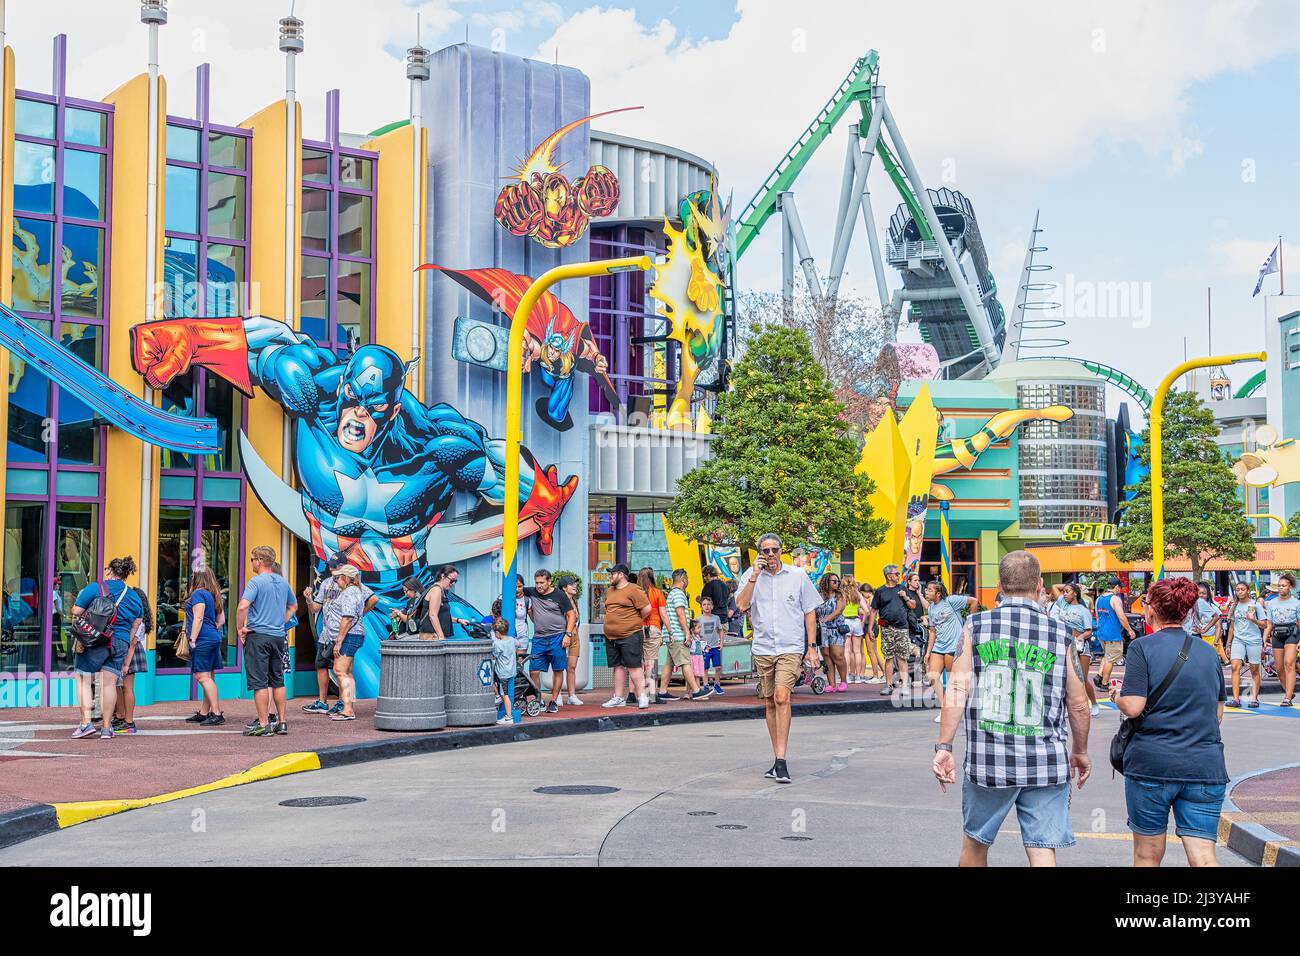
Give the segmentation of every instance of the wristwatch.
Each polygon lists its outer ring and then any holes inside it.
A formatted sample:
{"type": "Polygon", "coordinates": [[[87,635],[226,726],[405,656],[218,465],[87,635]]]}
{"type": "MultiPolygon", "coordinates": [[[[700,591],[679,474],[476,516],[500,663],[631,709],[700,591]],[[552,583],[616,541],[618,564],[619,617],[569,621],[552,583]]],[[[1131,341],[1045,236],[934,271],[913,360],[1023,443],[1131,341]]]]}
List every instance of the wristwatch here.
{"type": "Polygon", "coordinates": [[[934,746],[934,753],[945,752],[952,752],[953,748],[952,744],[944,743],[936,743],[934,746]]]}

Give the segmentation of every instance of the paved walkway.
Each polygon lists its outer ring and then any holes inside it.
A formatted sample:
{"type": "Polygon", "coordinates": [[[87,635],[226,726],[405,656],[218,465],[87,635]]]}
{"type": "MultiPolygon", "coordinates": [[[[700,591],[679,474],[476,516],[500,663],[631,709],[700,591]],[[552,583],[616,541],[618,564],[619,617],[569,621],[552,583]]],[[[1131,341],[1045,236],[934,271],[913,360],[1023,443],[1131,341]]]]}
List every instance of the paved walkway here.
{"type": "MultiPolygon", "coordinates": [[[[32,708],[0,710],[0,814],[34,804],[91,800],[147,797],[200,785],[246,770],[259,763],[287,753],[318,750],[342,744],[395,739],[408,735],[375,731],[372,723],[375,701],[358,701],[356,722],[339,722],[300,712],[311,699],[302,697],[291,700],[287,736],[244,738],[241,730],[256,714],[251,700],[222,701],[227,723],[221,727],[201,727],[183,722],[194,710],[194,702],[170,702],[137,709],[138,734],[101,742],[98,738],[69,739],[80,718],[75,708],[32,708]]],[[[651,707],[651,714],[753,708],[759,704],[754,684],[729,684],[724,695],[696,703],[685,700],[651,707]]],[[[558,714],[524,719],[523,726],[624,713],[637,713],[636,707],[609,711],[598,706],[610,695],[606,688],[585,692],[583,706],[563,706],[558,714]]],[[[803,687],[795,692],[796,706],[879,699],[880,685],[853,686],[848,693],[817,696],[803,687]]]]}
{"type": "MultiPolygon", "coordinates": [[[[1273,831],[1288,841],[1300,841],[1300,765],[1260,774],[1242,781],[1231,792],[1230,797],[1237,807],[1249,820],[1273,831]]],[[[1296,750],[1292,748],[1290,754],[1278,754],[1294,757],[1296,750]]]]}

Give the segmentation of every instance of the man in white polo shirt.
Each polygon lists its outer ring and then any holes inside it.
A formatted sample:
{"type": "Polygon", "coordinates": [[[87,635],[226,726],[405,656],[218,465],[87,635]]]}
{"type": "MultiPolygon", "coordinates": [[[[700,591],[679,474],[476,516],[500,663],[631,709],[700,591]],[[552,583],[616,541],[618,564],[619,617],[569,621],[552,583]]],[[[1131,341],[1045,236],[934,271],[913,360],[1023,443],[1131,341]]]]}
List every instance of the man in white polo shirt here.
{"type": "Polygon", "coordinates": [[[752,658],[758,675],[759,697],[764,700],[766,721],[774,752],[774,766],[764,775],[781,783],[791,783],[785,757],[791,719],[790,695],[799,678],[804,659],[813,667],[820,665],[815,639],[817,625],[815,612],[822,599],[805,571],[781,561],[782,543],[777,535],[768,533],[759,538],[757,561],[742,576],[735,602],[740,612],[749,612],[752,632],[752,658]]]}

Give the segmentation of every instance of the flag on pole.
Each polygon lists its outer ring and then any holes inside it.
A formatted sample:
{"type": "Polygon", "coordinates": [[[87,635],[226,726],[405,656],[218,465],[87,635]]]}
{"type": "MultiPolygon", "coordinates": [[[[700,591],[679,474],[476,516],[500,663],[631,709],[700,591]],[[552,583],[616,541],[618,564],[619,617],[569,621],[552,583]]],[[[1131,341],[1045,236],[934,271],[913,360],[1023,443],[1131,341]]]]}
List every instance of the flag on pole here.
{"type": "Polygon", "coordinates": [[[952,594],[951,553],[949,503],[946,499],[940,502],[940,539],[941,561],[941,580],[946,590],[952,594]]]}
{"type": "Polygon", "coordinates": [[[1256,285],[1251,297],[1257,296],[1261,289],[1264,279],[1267,275],[1279,272],[1279,256],[1280,242],[1273,250],[1260,268],[1256,285]]]}

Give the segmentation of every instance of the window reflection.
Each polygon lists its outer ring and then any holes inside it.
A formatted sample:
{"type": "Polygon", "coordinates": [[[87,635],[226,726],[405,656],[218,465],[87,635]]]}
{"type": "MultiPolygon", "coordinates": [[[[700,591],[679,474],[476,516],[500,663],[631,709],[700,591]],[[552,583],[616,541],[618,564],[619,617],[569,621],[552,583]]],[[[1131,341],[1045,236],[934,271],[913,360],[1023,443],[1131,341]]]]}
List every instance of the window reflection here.
{"type": "Polygon", "coordinates": [[[45,535],[45,505],[41,503],[11,503],[6,504],[3,555],[3,577],[0,581],[0,655],[5,672],[44,670],[42,630],[42,612],[47,603],[44,575],[46,546],[45,535]]]}
{"type": "Polygon", "coordinates": [[[103,256],[104,230],[98,227],[65,224],[62,231],[63,243],[62,258],[61,307],[65,315],[99,319],[102,305],[100,287],[101,267],[103,256]]]}
{"type": "Polygon", "coordinates": [[[19,141],[14,144],[14,205],[19,210],[49,214],[53,213],[53,186],[56,174],[54,146],[19,141]]]}
{"type": "Polygon", "coordinates": [[[105,155],[81,150],[67,149],[63,155],[63,215],[79,219],[100,220],[104,218],[103,211],[105,155]]]}
{"type": "Polygon", "coordinates": [[[55,536],[56,548],[51,599],[57,613],[51,631],[54,644],[52,659],[52,670],[72,670],[74,656],[68,629],[72,607],[79,592],[95,580],[96,542],[98,527],[98,504],[76,502],[59,502],[56,512],[55,536]]]}
{"type": "Polygon", "coordinates": [[[52,247],[53,223],[47,221],[14,217],[14,239],[12,257],[13,281],[13,308],[19,311],[47,313],[51,310],[52,283],[50,253],[52,247]]]}
{"type": "MultiPolygon", "coordinates": [[[[99,460],[98,426],[94,412],[69,392],[63,390],[60,394],[58,417],[58,459],[61,464],[97,464],[99,460]]],[[[99,326],[68,323],[62,326],[61,344],[89,366],[100,368],[99,326]]]]}

